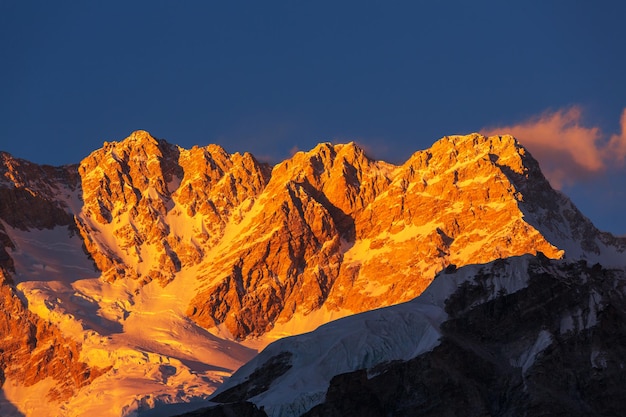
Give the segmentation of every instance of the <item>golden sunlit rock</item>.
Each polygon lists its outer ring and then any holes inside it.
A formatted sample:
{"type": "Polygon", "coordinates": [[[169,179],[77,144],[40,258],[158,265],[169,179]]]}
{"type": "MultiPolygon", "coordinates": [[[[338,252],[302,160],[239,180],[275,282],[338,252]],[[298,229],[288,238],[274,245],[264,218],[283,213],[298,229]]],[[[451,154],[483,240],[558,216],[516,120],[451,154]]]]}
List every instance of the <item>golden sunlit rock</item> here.
{"type": "Polygon", "coordinates": [[[421,294],[440,271],[525,254],[543,253],[546,257],[594,260],[612,254],[623,259],[624,241],[597,230],[565,197],[551,188],[531,155],[511,136],[484,137],[478,134],[444,137],[427,150],[417,151],[401,166],[370,159],[358,145],[321,143],[309,152],[299,152],[273,167],[259,162],[251,154],[229,154],[217,144],[186,150],[138,130],[121,142],[109,142],[77,164],[54,169],[0,154],[0,298],[4,306],[0,322],[5,338],[0,345],[0,376],[11,383],[5,391],[10,401],[32,401],[20,409],[34,415],[50,404],[51,410],[95,410],[112,399],[123,402],[127,412],[156,404],[204,398],[260,348],[283,336],[306,332],[337,318],[413,299],[421,294]],[[41,393],[51,404],[31,403],[41,393]]]}

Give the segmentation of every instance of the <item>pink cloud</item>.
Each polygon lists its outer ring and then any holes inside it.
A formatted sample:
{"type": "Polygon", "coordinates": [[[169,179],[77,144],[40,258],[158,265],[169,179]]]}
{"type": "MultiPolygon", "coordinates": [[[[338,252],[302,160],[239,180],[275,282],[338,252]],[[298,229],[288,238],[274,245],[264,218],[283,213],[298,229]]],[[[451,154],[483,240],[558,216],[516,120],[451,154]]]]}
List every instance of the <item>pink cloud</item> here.
{"type": "Polygon", "coordinates": [[[620,134],[613,134],[611,137],[606,149],[606,153],[608,158],[612,158],[620,167],[623,167],[626,161],[626,110],[625,108],[621,116],[620,123],[621,130],[620,134]]]}
{"type": "Polygon", "coordinates": [[[555,112],[546,112],[521,123],[509,126],[502,126],[482,129],[481,133],[488,135],[510,134],[516,137],[532,154],[539,162],[544,173],[554,187],[558,188],[601,173],[611,166],[619,166],[624,164],[626,157],[626,108],[621,117],[621,134],[613,134],[608,140],[598,127],[588,127],[581,125],[582,111],[580,107],[575,106],[568,109],[559,110],[555,112]]]}
{"type": "Polygon", "coordinates": [[[300,151],[299,147],[296,145],[294,145],[289,151],[289,154],[292,158],[298,151],[300,151]]]}

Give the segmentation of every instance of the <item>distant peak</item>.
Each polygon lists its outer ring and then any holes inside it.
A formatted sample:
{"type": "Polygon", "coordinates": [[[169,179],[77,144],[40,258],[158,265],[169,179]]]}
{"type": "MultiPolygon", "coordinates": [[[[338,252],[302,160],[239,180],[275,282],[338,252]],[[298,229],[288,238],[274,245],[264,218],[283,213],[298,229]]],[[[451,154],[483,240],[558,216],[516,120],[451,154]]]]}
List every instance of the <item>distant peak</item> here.
{"type": "Polygon", "coordinates": [[[130,134],[129,138],[137,139],[142,140],[154,140],[154,137],[148,131],[144,130],[136,130],[130,134]]]}
{"type": "Polygon", "coordinates": [[[331,142],[321,142],[308,152],[304,153],[309,156],[314,156],[318,155],[333,160],[337,157],[348,157],[348,159],[353,159],[356,157],[364,155],[364,151],[359,145],[352,141],[351,142],[345,143],[332,144],[331,142]]]}
{"type": "Polygon", "coordinates": [[[173,146],[166,141],[162,139],[157,139],[150,134],[149,132],[141,130],[131,132],[131,135],[122,141],[123,145],[138,147],[136,146],[146,147],[144,146],[153,147],[169,147],[173,146]]]}
{"type": "Polygon", "coordinates": [[[350,153],[361,154],[365,151],[361,148],[356,142],[352,141],[345,144],[339,144],[335,146],[336,151],[341,151],[350,153]]]}
{"type": "Polygon", "coordinates": [[[143,141],[147,141],[156,143],[157,142],[155,138],[148,132],[143,130],[137,130],[131,133],[131,135],[125,140],[143,141]]]}
{"type": "Polygon", "coordinates": [[[514,137],[510,135],[501,135],[487,136],[477,133],[473,133],[465,135],[453,135],[445,136],[434,144],[448,143],[455,147],[464,147],[469,145],[477,147],[486,147],[498,149],[517,149],[522,147],[514,137]]]}
{"type": "Polygon", "coordinates": [[[122,147],[122,148],[129,147],[135,147],[140,146],[144,144],[150,144],[158,147],[159,142],[166,142],[162,140],[160,141],[154,138],[149,132],[142,130],[137,130],[132,132],[129,136],[124,139],[120,141],[115,141],[109,142],[105,140],[103,148],[106,150],[122,147]]]}
{"type": "Polygon", "coordinates": [[[210,144],[203,147],[195,145],[188,150],[184,150],[193,157],[202,157],[206,158],[219,159],[228,159],[232,156],[221,146],[217,144],[210,144]]]}
{"type": "Polygon", "coordinates": [[[335,145],[329,142],[320,142],[312,149],[308,152],[304,152],[307,154],[325,154],[329,152],[333,153],[334,154],[336,153],[335,149],[335,145]]]}
{"type": "Polygon", "coordinates": [[[523,156],[527,154],[526,150],[512,135],[502,135],[486,136],[476,133],[465,135],[457,135],[445,136],[434,144],[430,149],[434,153],[441,150],[448,151],[453,151],[458,154],[469,153],[473,154],[486,153],[496,155],[501,157],[512,156],[523,156]]]}
{"type": "Polygon", "coordinates": [[[180,151],[179,147],[170,143],[163,139],[157,139],[148,132],[143,130],[138,130],[133,132],[127,137],[120,141],[104,142],[103,147],[99,150],[95,151],[94,154],[111,155],[116,160],[124,160],[137,153],[144,155],[153,155],[159,157],[166,157],[170,156],[176,158],[180,151]]]}

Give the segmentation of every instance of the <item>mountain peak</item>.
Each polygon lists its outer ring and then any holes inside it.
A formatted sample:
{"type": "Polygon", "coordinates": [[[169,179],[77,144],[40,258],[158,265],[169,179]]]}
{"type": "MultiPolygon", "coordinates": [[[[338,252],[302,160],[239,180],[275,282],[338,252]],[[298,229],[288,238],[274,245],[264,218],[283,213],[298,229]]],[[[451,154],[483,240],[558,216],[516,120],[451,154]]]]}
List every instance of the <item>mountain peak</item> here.
{"type": "Polygon", "coordinates": [[[528,167],[525,160],[528,154],[526,150],[513,136],[507,135],[486,137],[477,133],[466,135],[461,135],[447,136],[436,142],[429,150],[434,155],[438,155],[441,159],[444,155],[448,155],[448,161],[453,162],[466,162],[474,160],[478,157],[488,157],[495,164],[501,167],[505,167],[518,174],[523,174],[528,167]]]}
{"type": "Polygon", "coordinates": [[[363,153],[362,149],[358,144],[353,141],[346,143],[340,143],[322,142],[318,143],[315,147],[306,153],[309,154],[317,154],[327,152],[329,151],[335,154],[344,153],[354,153],[358,154],[363,153]]]}
{"type": "Polygon", "coordinates": [[[294,155],[299,157],[303,155],[307,158],[318,158],[322,161],[331,162],[335,160],[335,158],[345,158],[351,161],[358,157],[364,157],[364,151],[359,145],[352,141],[347,143],[338,143],[334,144],[330,142],[320,142],[315,147],[308,151],[302,151],[298,152],[294,155]]]}
{"type": "MultiPolygon", "coordinates": [[[[7,275],[6,285],[25,301],[23,308],[59,329],[66,337],[85,342],[85,357],[103,358],[100,366],[115,366],[114,370],[96,379],[96,383],[125,385],[124,377],[150,380],[145,396],[157,386],[169,395],[179,395],[179,381],[207,390],[248,357],[248,349],[232,357],[230,346],[262,347],[278,337],[309,331],[329,320],[409,300],[424,292],[439,271],[526,254],[544,253],[549,258],[623,261],[626,243],[598,232],[565,197],[552,189],[528,152],[512,136],[447,136],[398,166],[369,158],[357,144],[320,143],[308,152],[299,152],[272,168],[259,162],[250,154],[230,154],[217,145],[184,149],[138,130],[122,141],[106,143],[76,166],[57,168],[40,166],[2,156],[0,193],[0,266],[7,275]],[[101,351],[116,349],[143,358],[131,368],[101,351]],[[180,344],[193,339],[195,349],[180,344]]],[[[134,397],[127,401],[149,402],[153,399],[134,397]]]]}
{"type": "Polygon", "coordinates": [[[131,133],[124,141],[139,142],[144,142],[156,144],[157,143],[157,139],[156,139],[148,132],[144,130],[136,130],[131,133]]]}
{"type": "Polygon", "coordinates": [[[623,324],[625,271],[621,269],[611,270],[582,261],[569,263],[538,256],[523,255],[480,265],[471,265],[440,274],[423,294],[409,302],[362,313],[328,323],[312,332],[282,339],[270,345],[227,380],[210,400],[233,407],[247,401],[271,416],[417,415],[617,415],[621,410],[624,345],[617,340],[626,336],[623,324]]]}
{"type": "Polygon", "coordinates": [[[154,140],[154,138],[148,131],[140,129],[133,131],[129,136],[129,137],[138,139],[143,140],[154,140]]]}
{"type": "Polygon", "coordinates": [[[126,138],[120,141],[105,142],[102,148],[94,152],[95,153],[111,156],[116,160],[121,160],[126,159],[130,156],[137,159],[141,153],[144,157],[156,156],[161,157],[165,153],[173,152],[177,148],[163,139],[155,139],[149,132],[142,130],[138,130],[133,132],[126,138]]]}

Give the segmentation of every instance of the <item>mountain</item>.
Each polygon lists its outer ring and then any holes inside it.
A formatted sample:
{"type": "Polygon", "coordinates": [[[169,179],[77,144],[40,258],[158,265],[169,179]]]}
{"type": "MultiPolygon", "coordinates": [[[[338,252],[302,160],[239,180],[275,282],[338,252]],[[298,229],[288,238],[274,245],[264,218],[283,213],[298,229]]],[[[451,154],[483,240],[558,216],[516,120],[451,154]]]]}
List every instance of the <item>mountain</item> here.
{"type": "MultiPolygon", "coordinates": [[[[254,404],[268,416],[431,416],[454,415],[479,416],[559,415],[578,416],[623,414],[626,346],[626,268],[608,269],[582,261],[551,260],[540,254],[498,260],[482,265],[473,265],[440,274],[420,296],[409,302],[356,315],[329,323],[310,333],[283,339],[274,343],[234,374],[219,390],[213,401],[235,405],[254,404]]],[[[195,415],[223,415],[218,408],[195,415]]]]}
{"type": "Polygon", "coordinates": [[[550,187],[532,156],[511,136],[446,136],[427,150],[415,152],[402,166],[372,160],[356,144],[322,144],[271,167],[248,154],[229,154],[217,145],[184,149],[138,130],[122,141],[107,143],[76,165],[58,167],[40,166],[0,153],[0,293],[4,302],[0,322],[5,337],[0,343],[1,415],[131,415],[172,403],[195,403],[206,399],[229,375],[271,342],[285,336],[307,332],[331,320],[414,299],[426,289],[439,272],[521,255],[542,253],[549,258],[600,263],[607,268],[623,265],[626,240],[599,231],[564,196],[550,187]]]}

